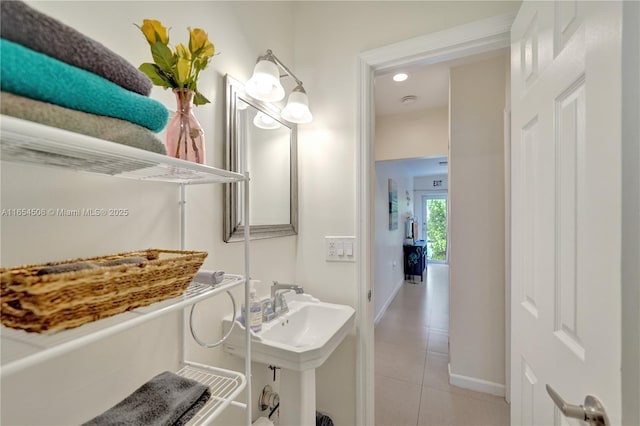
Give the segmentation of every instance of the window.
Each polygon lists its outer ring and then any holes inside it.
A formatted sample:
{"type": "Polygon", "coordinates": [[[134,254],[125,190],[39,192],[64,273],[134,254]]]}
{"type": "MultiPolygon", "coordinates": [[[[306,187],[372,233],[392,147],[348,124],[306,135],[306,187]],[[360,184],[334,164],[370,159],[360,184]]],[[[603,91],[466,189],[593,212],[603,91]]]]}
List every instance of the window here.
{"type": "Polygon", "coordinates": [[[448,261],[447,250],[448,235],[447,218],[447,198],[446,194],[428,195],[422,197],[422,204],[423,210],[422,214],[423,220],[423,239],[427,241],[427,260],[433,262],[441,262],[445,263],[448,261]]]}

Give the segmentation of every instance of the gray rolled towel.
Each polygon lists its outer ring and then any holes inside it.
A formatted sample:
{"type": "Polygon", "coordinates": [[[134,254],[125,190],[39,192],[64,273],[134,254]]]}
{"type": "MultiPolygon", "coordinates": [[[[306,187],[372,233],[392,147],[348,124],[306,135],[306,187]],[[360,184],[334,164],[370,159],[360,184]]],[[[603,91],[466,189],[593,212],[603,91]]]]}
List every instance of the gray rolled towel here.
{"type": "Polygon", "coordinates": [[[105,426],[109,425],[134,426],[152,425],[157,426],[181,426],[187,423],[206,403],[210,396],[210,392],[208,387],[196,381],[182,377],[168,371],[158,375],[143,385],[118,404],[91,420],[83,424],[83,426],[105,426]]]}
{"type": "Polygon", "coordinates": [[[206,270],[200,269],[196,274],[193,281],[209,285],[214,286],[221,283],[224,279],[224,271],[216,271],[206,270]]]}
{"type": "Polygon", "coordinates": [[[151,93],[152,83],[148,77],[119,55],[98,42],[84,35],[78,31],[32,8],[20,1],[0,1],[0,33],[1,37],[69,64],[101,76],[126,89],[147,96],[151,93]]]}
{"type": "Polygon", "coordinates": [[[166,154],[166,149],[164,143],[158,139],[156,135],[148,129],[125,120],[78,111],[16,95],[6,92],[0,92],[0,112],[3,114],[94,137],[134,147],[161,154],[166,154]]]}

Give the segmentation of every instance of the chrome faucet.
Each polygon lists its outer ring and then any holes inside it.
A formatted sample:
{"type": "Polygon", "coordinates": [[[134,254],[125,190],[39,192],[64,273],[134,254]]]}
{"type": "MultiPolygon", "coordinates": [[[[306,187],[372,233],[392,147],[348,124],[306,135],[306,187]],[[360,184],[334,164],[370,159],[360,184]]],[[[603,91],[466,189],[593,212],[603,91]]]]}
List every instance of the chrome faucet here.
{"type": "Polygon", "coordinates": [[[288,307],[286,301],[284,297],[284,291],[292,290],[296,292],[296,294],[300,294],[304,293],[303,288],[297,285],[291,284],[282,284],[275,281],[271,287],[271,300],[273,300],[273,306],[274,318],[287,312],[288,312],[288,307]]]}

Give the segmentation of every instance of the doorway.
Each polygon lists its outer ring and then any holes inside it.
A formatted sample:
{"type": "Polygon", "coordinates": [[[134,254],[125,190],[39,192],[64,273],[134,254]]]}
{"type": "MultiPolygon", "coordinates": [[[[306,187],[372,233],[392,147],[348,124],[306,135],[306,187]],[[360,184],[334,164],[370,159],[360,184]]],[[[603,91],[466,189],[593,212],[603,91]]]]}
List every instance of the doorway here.
{"type": "Polygon", "coordinates": [[[421,64],[428,65],[507,47],[510,45],[510,27],[515,14],[506,14],[442,31],[363,53],[359,58],[359,102],[358,115],[360,122],[358,128],[358,175],[357,190],[358,195],[357,209],[360,219],[358,229],[358,251],[361,260],[357,268],[359,328],[358,338],[357,371],[356,424],[374,424],[374,374],[373,339],[374,309],[371,296],[374,259],[372,250],[374,217],[372,197],[374,185],[373,138],[374,134],[373,99],[373,82],[375,74],[403,66],[421,64]]]}
{"type": "Polygon", "coordinates": [[[427,251],[426,258],[429,263],[448,263],[448,223],[447,219],[448,205],[448,198],[446,193],[444,194],[423,195],[421,203],[423,221],[422,228],[423,231],[421,236],[427,243],[427,251]]]}

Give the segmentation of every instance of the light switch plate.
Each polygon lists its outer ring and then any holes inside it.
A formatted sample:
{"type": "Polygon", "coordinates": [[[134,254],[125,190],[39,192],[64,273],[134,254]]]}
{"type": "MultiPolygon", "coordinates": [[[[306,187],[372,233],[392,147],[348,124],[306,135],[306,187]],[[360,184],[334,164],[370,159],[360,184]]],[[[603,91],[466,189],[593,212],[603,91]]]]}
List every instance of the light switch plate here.
{"type": "Polygon", "coordinates": [[[326,261],[331,262],[355,262],[355,236],[325,236],[325,245],[326,261]]]}

